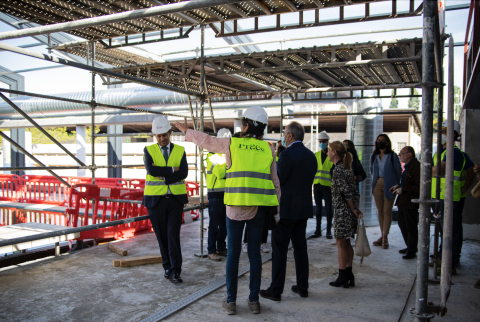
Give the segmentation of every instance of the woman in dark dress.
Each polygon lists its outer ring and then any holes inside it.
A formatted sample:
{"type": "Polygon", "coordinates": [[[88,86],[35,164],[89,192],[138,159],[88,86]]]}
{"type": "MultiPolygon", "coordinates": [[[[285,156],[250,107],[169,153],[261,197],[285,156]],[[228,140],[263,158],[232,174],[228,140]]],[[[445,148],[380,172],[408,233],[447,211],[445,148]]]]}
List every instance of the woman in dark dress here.
{"type": "Polygon", "coordinates": [[[329,144],[328,153],[329,160],[335,165],[332,176],[332,200],[334,212],[334,234],[337,243],[339,267],[339,275],[336,281],[330,283],[330,285],[337,287],[343,286],[345,288],[355,285],[352,268],[354,252],[349,239],[354,236],[356,219],[364,214],[358,208],[358,204],[359,194],[351,167],[352,161],[352,155],[347,150],[345,144],[339,141],[335,141],[329,144]]]}

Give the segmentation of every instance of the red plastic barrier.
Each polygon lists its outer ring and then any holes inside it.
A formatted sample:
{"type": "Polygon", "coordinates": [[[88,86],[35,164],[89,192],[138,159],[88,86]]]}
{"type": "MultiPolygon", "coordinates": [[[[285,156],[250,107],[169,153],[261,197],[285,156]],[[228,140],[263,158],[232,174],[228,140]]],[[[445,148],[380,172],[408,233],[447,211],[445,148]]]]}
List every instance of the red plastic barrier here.
{"type": "Polygon", "coordinates": [[[0,207],[0,226],[5,226],[23,223],[31,222],[35,222],[48,224],[62,226],[66,226],[67,221],[66,220],[65,214],[57,212],[41,211],[35,211],[23,209],[14,208],[6,207],[0,207]]]}
{"type": "MultiPolygon", "coordinates": [[[[69,226],[76,227],[80,224],[82,226],[116,220],[137,217],[148,213],[142,205],[125,203],[104,201],[100,201],[99,198],[112,199],[143,200],[143,191],[114,187],[101,187],[97,185],[87,184],[74,185],[70,190],[68,202],[67,217],[69,226]],[[82,198],[89,202],[81,202],[82,198]]],[[[143,221],[92,230],[81,233],[79,240],[95,238],[113,238],[118,239],[131,237],[139,231],[151,229],[150,223],[147,219],[143,221]]]]}
{"type": "Polygon", "coordinates": [[[145,183],[146,179],[130,179],[128,182],[128,187],[131,189],[141,189],[143,192],[143,190],[145,187],[145,183]]]}
{"type": "MultiPolygon", "coordinates": [[[[20,197],[20,202],[42,204],[51,204],[65,206],[67,201],[68,193],[68,187],[66,186],[56,178],[52,176],[40,175],[24,175],[21,177],[22,193],[20,197]]],[[[64,178],[68,183],[68,178],[64,178]]]]}
{"type": "Polygon", "coordinates": [[[198,184],[194,182],[190,182],[186,181],[186,185],[188,197],[189,196],[199,195],[199,186],[198,184]]]}
{"type": "Polygon", "coordinates": [[[12,174],[0,174],[0,200],[5,201],[10,201],[17,202],[21,195],[21,179],[18,175],[12,174]]]}
{"type": "MultiPolygon", "coordinates": [[[[127,180],[120,178],[95,178],[95,183],[96,185],[105,186],[110,186],[124,188],[128,188],[128,184],[127,180]]],[[[70,177],[68,182],[72,185],[83,184],[91,184],[93,180],[89,177],[70,177]]]]}

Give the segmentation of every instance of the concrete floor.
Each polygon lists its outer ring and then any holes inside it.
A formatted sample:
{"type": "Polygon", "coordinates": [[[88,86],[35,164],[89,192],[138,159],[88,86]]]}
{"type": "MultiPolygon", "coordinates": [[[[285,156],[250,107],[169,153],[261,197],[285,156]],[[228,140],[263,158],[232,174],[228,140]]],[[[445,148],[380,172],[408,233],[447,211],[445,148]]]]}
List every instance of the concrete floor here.
{"type": "MultiPolygon", "coordinates": [[[[215,262],[193,256],[199,249],[199,222],[182,225],[181,236],[184,263],[182,276],[184,284],[174,285],[164,279],[161,263],[127,268],[112,267],[112,260],[122,258],[102,245],[54,258],[48,258],[0,270],[0,321],[139,321],[182,299],[225,276],[225,261],[215,262]]],[[[251,314],[245,301],[248,296],[248,274],[240,278],[237,305],[237,316],[228,316],[221,310],[221,303],[226,295],[227,288],[223,287],[166,319],[166,321],[371,321],[397,321],[407,300],[416,271],[416,260],[403,260],[397,251],[405,246],[397,225],[393,224],[390,237],[390,250],[372,246],[373,254],[365,259],[363,267],[359,267],[359,259],[355,257],[354,270],[357,287],[348,289],[330,287],[328,283],[335,279],[338,270],[336,246],[323,237],[308,240],[310,267],[310,286],[308,298],[301,298],[289,290],[295,282],[295,269],[292,251],[289,252],[285,290],[280,303],[261,299],[262,313],[258,315],[251,314]]],[[[480,263],[480,242],[468,241],[464,243],[461,268],[457,270],[459,275],[454,277],[447,315],[443,321],[480,321],[480,291],[472,286],[480,276],[477,269],[480,263]]],[[[154,234],[150,233],[119,242],[117,245],[128,250],[129,256],[155,255],[160,252],[154,234]]],[[[262,276],[262,289],[269,286],[271,275],[271,261],[264,264],[262,276]]],[[[409,299],[402,321],[414,321],[408,314],[408,309],[414,306],[414,291],[409,299]]],[[[439,303],[439,286],[430,286],[430,301],[439,303]]],[[[378,238],[380,233],[378,227],[367,228],[370,242],[378,238]]],[[[247,255],[242,252],[240,267],[248,265],[247,255]]],[[[308,231],[313,231],[314,221],[310,219],[308,231]]]]}

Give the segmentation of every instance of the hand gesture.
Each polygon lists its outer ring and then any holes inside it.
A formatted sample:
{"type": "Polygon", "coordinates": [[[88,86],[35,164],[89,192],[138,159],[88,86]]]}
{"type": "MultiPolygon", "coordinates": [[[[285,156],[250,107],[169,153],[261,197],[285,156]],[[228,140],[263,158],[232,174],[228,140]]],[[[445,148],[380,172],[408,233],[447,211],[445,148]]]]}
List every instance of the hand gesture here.
{"type": "Polygon", "coordinates": [[[353,209],[352,212],[355,216],[357,219],[363,216],[363,213],[358,209],[353,209]]]}
{"type": "Polygon", "coordinates": [[[179,171],[180,168],[178,167],[173,167],[174,172],[179,171]]]}
{"type": "Polygon", "coordinates": [[[394,189],[395,191],[399,186],[400,185],[396,185],[392,187],[389,189],[390,194],[391,193],[394,193],[394,189]]]}
{"type": "Polygon", "coordinates": [[[186,132],[184,131],[188,130],[187,119],[185,116],[184,120],[184,124],[179,123],[181,122],[176,121],[175,123],[175,127],[182,132],[186,132]]]}
{"type": "Polygon", "coordinates": [[[402,193],[402,187],[398,187],[400,188],[395,189],[393,193],[395,193],[399,195],[403,194],[402,193]]]}

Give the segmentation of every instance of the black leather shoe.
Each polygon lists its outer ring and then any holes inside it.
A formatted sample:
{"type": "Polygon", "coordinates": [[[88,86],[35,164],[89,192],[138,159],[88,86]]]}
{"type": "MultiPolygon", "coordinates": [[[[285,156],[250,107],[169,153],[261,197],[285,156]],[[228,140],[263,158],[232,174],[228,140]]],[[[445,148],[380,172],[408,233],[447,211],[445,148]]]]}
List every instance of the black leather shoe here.
{"type": "Polygon", "coordinates": [[[403,249],[399,250],[399,253],[403,254],[407,253],[408,248],[403,249]]]}
{"type": "Polygon", "coordinates": [[[176,284],[179,283],[183,283],[183,281],[180,276],[180,273],[177,272],[170,275],[169,279],[172,283],[176,284]]]}
{"type": "Polygon", "coordinates": [[[276,294],[270,291],[270,289],[266,289],[268,290],[260,290],[259,295],[264,298],[279,302],[281,301],[281,294],[276,294]]]}
{"type": "Polygon", "coordinates": [[[300,296],[305,298],[308,297],[308,290],[305,290],[299,289],[297,285],[293,285],[291,289],[293,292],[299,294],[300,296]]]}
{"type": "Polygon", "coordinates": [[[164,274],[164,276],[167,280],[168,279],[170,278],[170,274],[168,270],[166,270],[164,274]]]}
{"type": "Polygon", "coordinates": [[[329,234],[327,234],[326,237],[328,239],[333,239],[333,237],[331,233],[329,234]]]}
{"type": "Polygon", "coordinates": [[[401,257],[404,259],[412,259],[416,257],[416,254],[414,253],[406,252],[404,256],[401,257]]]}
{"type": "Polygon", "coordinates": [[[312,236],[310,237],[313,238],[318,238],[322,236],[321,231],[322,230],[316,230],[312,236]]]}

